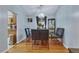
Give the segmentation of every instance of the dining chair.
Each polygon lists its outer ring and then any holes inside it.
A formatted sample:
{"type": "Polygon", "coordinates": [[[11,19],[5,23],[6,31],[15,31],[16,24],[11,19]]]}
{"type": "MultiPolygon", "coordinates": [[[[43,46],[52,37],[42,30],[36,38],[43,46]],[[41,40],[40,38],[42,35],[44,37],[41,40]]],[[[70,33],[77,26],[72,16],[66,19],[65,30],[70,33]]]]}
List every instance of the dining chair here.
{"type": "Polygon", "coordinates": [[[54,35],[53,33],[51,37],[56,40],[58,40],[59,37],[61,39],[59,40],[62,44],[63,42],[64,32],[64,28],[57,28],[57,29],[54,35]]]}
{"type": "Polygon", "coordinates": [[[31,37],[30,36],[30,28],[25,28],[26,39],[27,38],[31,37]]]}

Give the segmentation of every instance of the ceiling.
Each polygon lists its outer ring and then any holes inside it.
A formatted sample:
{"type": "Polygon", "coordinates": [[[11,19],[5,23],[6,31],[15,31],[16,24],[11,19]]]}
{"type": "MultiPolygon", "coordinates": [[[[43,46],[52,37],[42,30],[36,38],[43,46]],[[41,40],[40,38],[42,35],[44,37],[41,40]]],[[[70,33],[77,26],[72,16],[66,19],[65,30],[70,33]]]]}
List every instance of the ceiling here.
{"type": "Polygon", "coordinates": [[[41,13],[42,13],[47,16],[55,16],[57,11],[59,10],[57,9],[61,6],[57,5],[15,5],[13,6],[9,6],[11,7],[15,7],[20,10],[24,13],[25,13],[26,16],[36,16],[40,14],[41,13]]]}

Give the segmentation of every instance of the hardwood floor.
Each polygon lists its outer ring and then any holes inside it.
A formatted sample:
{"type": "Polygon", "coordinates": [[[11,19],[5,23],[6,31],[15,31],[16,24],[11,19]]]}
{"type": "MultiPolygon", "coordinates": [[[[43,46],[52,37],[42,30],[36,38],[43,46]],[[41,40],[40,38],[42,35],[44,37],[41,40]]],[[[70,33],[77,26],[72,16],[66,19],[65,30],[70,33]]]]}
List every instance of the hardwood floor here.
{"type": "Polygon", "coordinates": [[[62,44],[60,45],[59,41],[58,40],[51,40],[51,39],[49,39],[49,49],[44,46],[40,46],[40,47],[37,45],[34,46],[34,48],[32,48],[32,39],[30,39],[30,41],[27,41],[25,40],[15,45],[14,47],[11,48],[7,51],[7,53],[69,53],[69,50],[64,47],[62,44]],[[41,48],[40,48],[41,47],[41,48]]]}

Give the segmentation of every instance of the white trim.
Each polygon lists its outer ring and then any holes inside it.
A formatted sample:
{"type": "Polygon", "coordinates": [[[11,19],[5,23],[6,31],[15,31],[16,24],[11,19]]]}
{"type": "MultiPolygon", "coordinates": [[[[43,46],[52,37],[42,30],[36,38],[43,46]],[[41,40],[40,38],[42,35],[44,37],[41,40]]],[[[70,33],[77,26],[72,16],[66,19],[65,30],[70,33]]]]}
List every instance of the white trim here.
{"type": "Polygon", "coordinates": [[[64,47],[68,49],[68,46],[67,45],[63,43],[64,47]]]}
{"type": "MultiPolygon", "coordinates": [[[[11,47],[7,47],[8,48],[1,52],[1,53],[6,53],[11,48],[16,45],[13,45],[11,47]]],[[[7,46],[10,45],[7,43],[7,46]]],[[[8,39],[9,40],[9,39],[8,39]]],[[[8,41],[7,42],[8,42],[8,41]]]]}
{"type": "Polygon", "coordinates": [[[19,43],[24,40],[25,40],[26,37],[22,37],[24,38],[20,40],[16,43],[19,43]]]}
{"type": "MultiPolygon", "coordinates": [[[[14,44],[13,46],[10,46],[12,47],[5,49],[7,50],[5,50],[0,53],[5,53],[11,48],[15,46],[14,44]]],[[[19,43],[24,40],[25,40],[26,37],[23,38],[23,39],[15,43],[19,43]]]]}
{"type": "Polygon", "coordinates": [[[5,49],[7,50],[5,50],[0,53],[5,53],[11,48],[15,46],[14,44],[13,46],[10,46],[12,47],[5,49]]]}

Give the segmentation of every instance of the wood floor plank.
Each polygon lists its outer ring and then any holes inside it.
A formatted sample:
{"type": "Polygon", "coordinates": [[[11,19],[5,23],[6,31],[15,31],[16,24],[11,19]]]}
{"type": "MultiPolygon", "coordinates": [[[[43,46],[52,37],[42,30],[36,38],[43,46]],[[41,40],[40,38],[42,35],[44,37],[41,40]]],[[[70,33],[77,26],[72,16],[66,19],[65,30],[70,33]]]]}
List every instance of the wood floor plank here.
{"type": "Polygon", "coordinates": [[[14,47],[10,48],[7,52],[7,53],[69,53],[69,50],[67,49],[63,45],[60,45],[58,41],[54,41],[54,40],[49,39],[49,49],[44,46],[41,46],[39,47],[38,45],[34,46],[35,49],[32,48],[32,40],[30,39],[30,41],[27,41],[25,40],[15,45],[14,47]],[[40,47],[42,47],[40,48],[40,47]]]}

